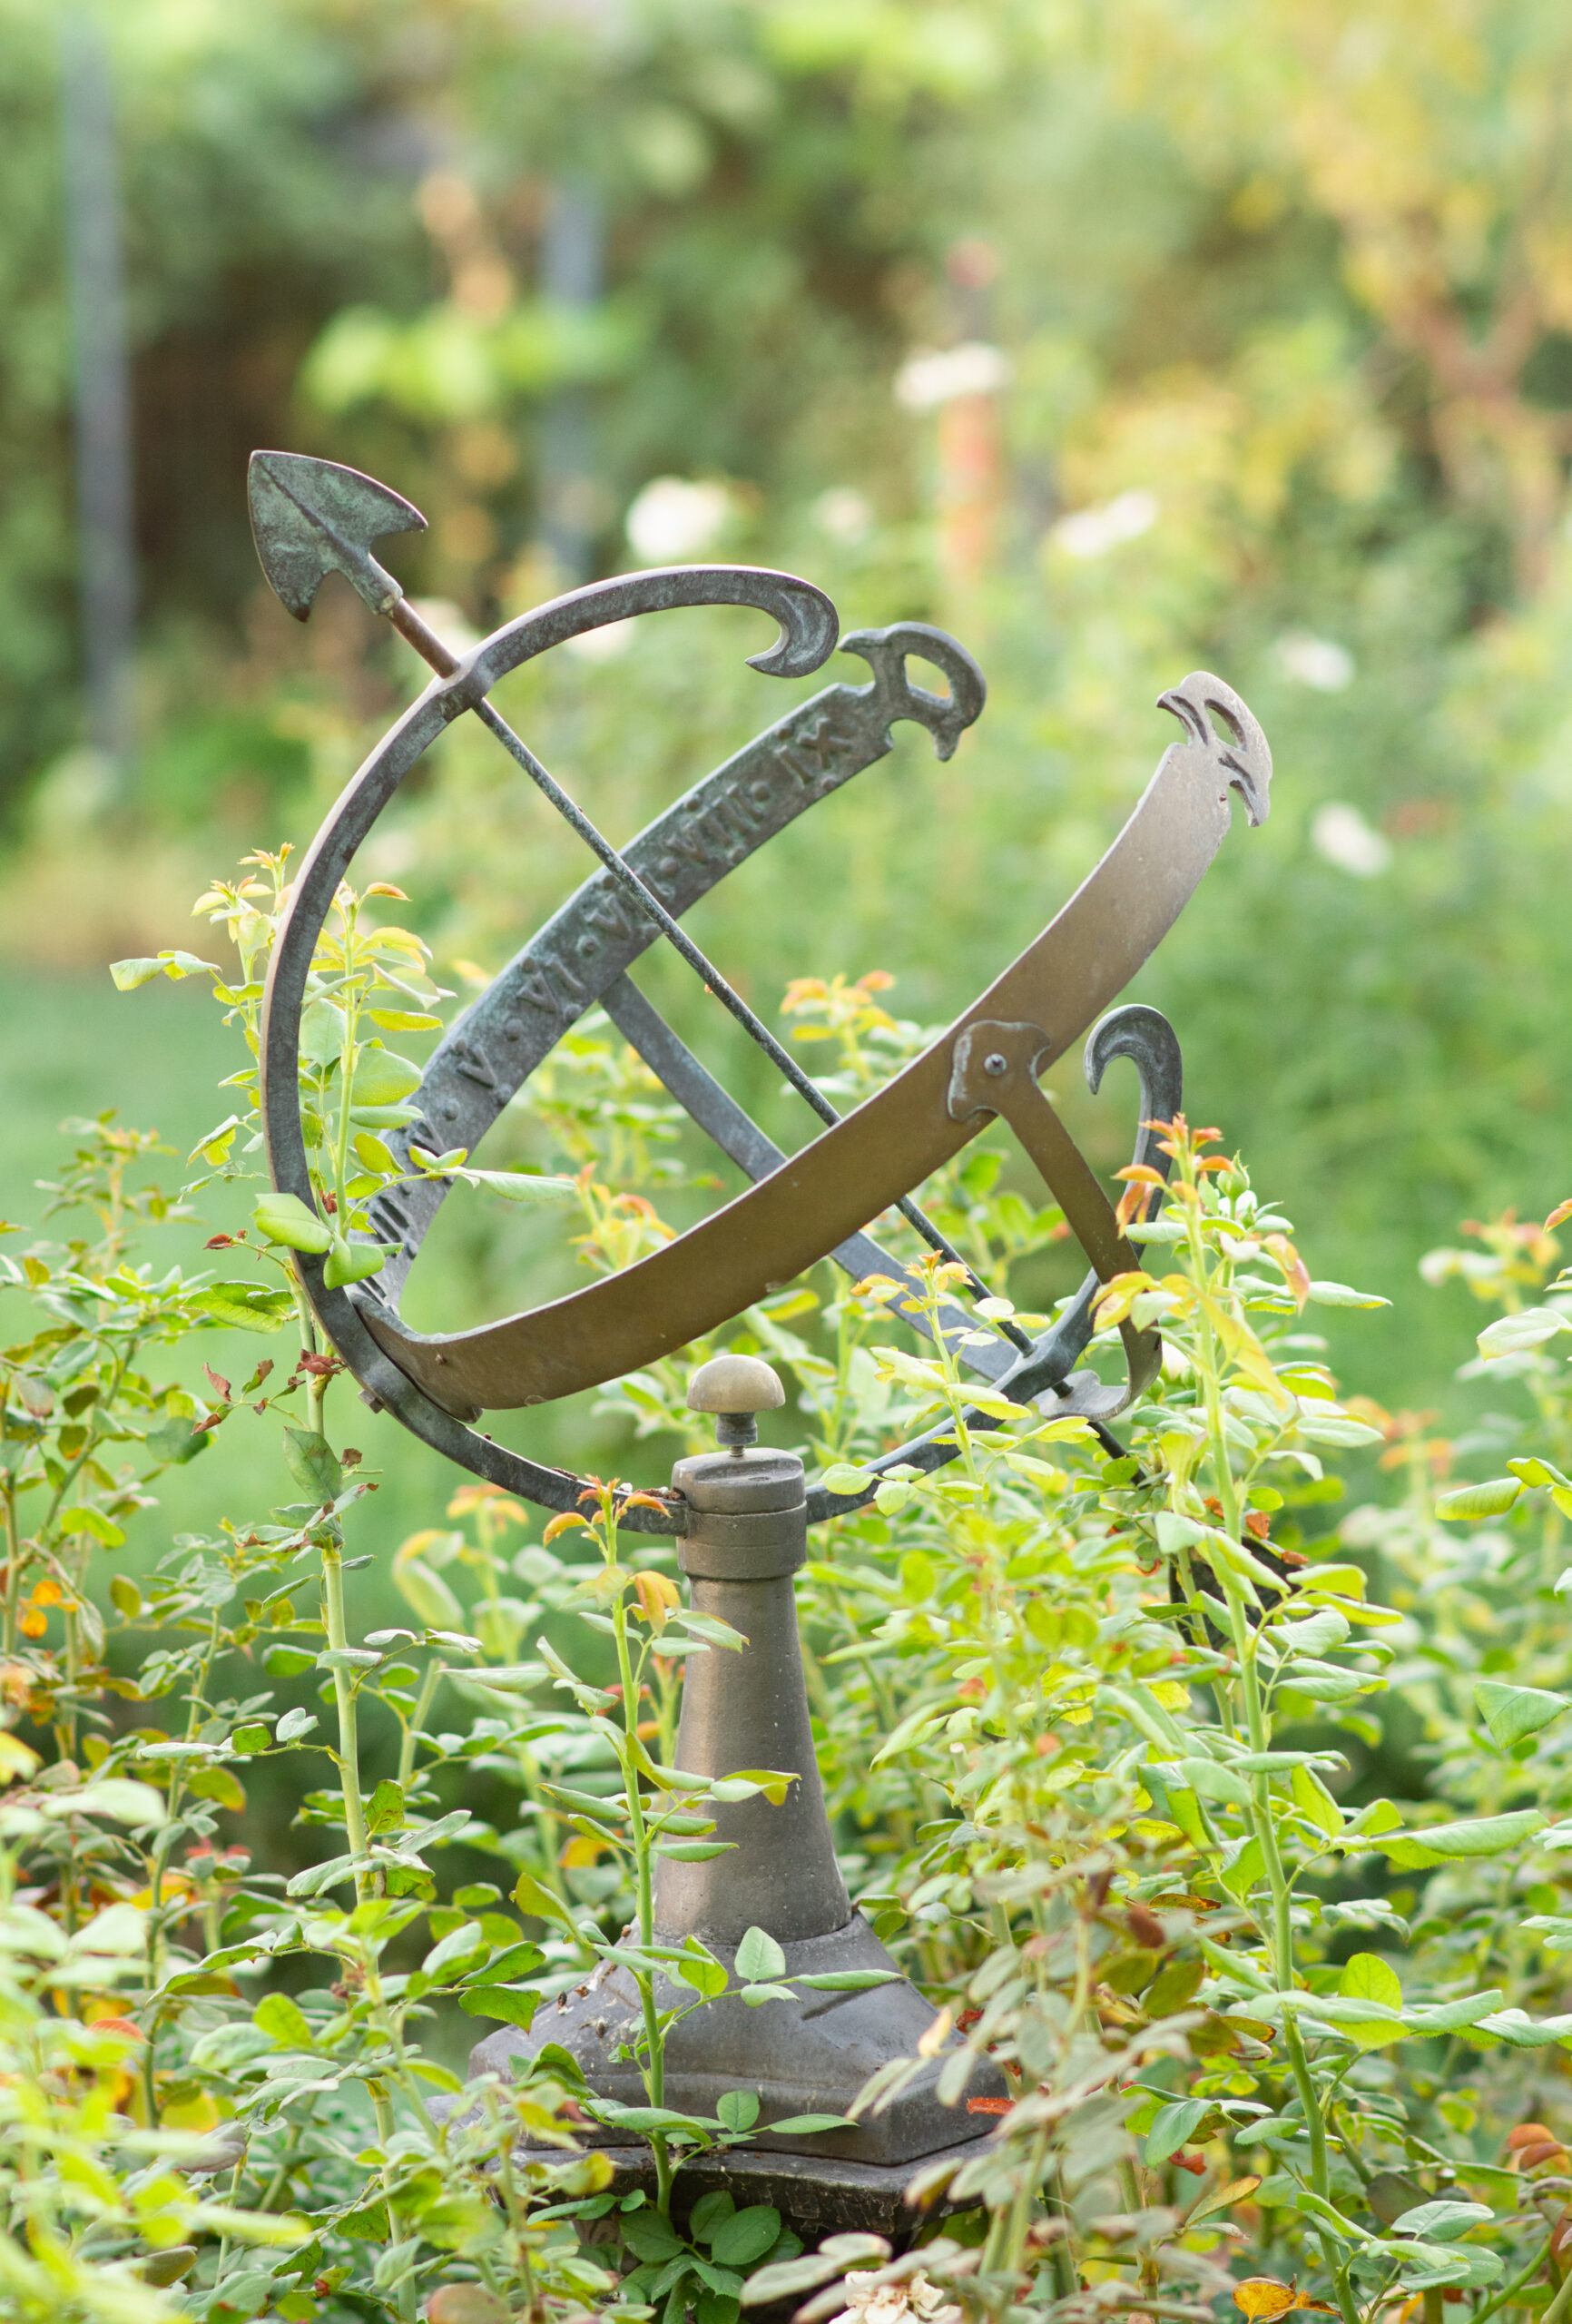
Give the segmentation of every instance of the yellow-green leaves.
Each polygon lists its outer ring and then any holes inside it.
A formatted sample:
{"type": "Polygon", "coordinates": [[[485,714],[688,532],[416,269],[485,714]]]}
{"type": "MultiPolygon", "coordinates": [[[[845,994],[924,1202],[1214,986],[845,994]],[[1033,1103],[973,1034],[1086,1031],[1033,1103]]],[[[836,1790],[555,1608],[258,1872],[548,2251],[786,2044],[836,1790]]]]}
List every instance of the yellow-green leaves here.
{"type": "Polygon", "coordinates": [[[1449,1521],[1478,1521],[1506,1513],[1513,1507],[1524,1490],[1522,1481],[1514,1475],[1457,1488],[1438,1497],[1435,1505],[1436,1517],[1449,1521]]]}
{"type": "Polygon", "coordinates": [[[1292,1768],[1291,1777],[1291,1788],[1295,1804],[1311,1823],[1330,1838],[1340,1837],[1342,1827],[1342,1814],[1337,1801],[1311,1768],[1301,1764],[1292,1768]]]}
{"type": "Polygon", "coordinates": [[[1533,1688],[1510,1686],[1488,1680],[1475,1683],[1474,1700],[1494,1741],[1505,1749],[1541,1730],[1572,1707],[1572,1699],[1533,1688]]]}
{"type": "Polygon", "coordinates": [[[331,1238],[323,1273],[324,1282],[329,1288],[337,1288],[365,1280],[378,1273],[390,1256],[394,1256],[396,1247],[359,1241],[352,1243],[335,1234],[331,1238]]]}
{"type": "Polygon", "coordinates": [[[1560,1311],[1540,1306],[1524,1309],[1498,1317],[1476,1335],[1481,1356],[1487,1361],[1528,1351],[1541,1345],[1565,1330],[1572,1330],[1572,1318],[1560,1311]]]}
{"type": "MultiPolygon", "coordinates": [[[[1337,1988],[1340,1996],[1348,2000],[1371,2002],[1395,2012],[1401,2012],[1404,1995],[1398,1974],[1382,1956],[1369,1953],[1353,1954],[1344,1967],[1337,1988]]],[[[1341,2021],[1339,2029],[1360,2048],[1378,2048],[1401,2037],[1402,2024],[1375,2022],[1341,2021]]]]}
{"type": "Polygon", "coordinates": [[[195,1311],[221,1325],[270,1334],[280,1329],[293,1310],[293,1301],[287,1290],[244,1281],[228,1281],[210,1285],[192,1295],[191,1305],[195,1311]]]}
{"type": "Polygon", "coordinates": [[[166,950],[154,956],[125,959],[112,964],[110,973],[117,989],[124,992],[134,990],[162,974],[172,980],[179,980],[194,974],[220,974],[218,967],[183,950],[166,950]]]}
{"type": "Polygon", "coordinates": [[[1426,1868],[1444,1861],[1496,1856],[1542,1829],[1545,1820],[1538,1809],[1526,1809],[1492,1817],[1453,1821],[1412,1830],[1396,1830],[1375,1837],[1375,1845],[1395,1863],[1406,1868],[1426,1868]]]}
{"type": "Polygon", "coordinates": [[[282,1992],[272,1992],[263,1996],[251,2012],[251,2023],[280,2046],[309,2050],[314,2045],[310,2024],[296,2002],[282,1992]]]}
{"type": "Polygon", "coordinates": [[[275,1190],[261,1197],[252,1209],[253,1225],[267,1239],[303,1252],[319,1254],[330,1250],[334,1238],[333,1230],[295,1194],[275,1190]]]}
{"type": "Polygon", "coordinates": [[[435,1568],[452,1558],[462,1542],[462,1535],[427,1529],[408,1538],[395,1553],[392,1569],[394,1582],[418,1619],[429,1627],[458,1630],[464,1626],[464,1610],[455,1594],[435,1568]]]}
{"type": "Polygon", "coordinates": [[[351,1081],[351,1104],[354,1110],[399,1105],[419,1087],[421,1073],[418,1065],[378,1045],[363,1047],[355,1065],[351,1081]]]}

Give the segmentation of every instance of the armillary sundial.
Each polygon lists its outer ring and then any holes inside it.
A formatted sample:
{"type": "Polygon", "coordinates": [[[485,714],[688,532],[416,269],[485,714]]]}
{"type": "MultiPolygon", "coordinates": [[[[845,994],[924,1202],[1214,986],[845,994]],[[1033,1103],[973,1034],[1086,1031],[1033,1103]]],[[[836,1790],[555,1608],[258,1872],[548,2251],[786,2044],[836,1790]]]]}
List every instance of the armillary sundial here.
{"type": "MultiPolygon", "coordinates": [[[[312,959],[339,883],[389,800],[450,724],[475,716],[598,856],[599,867],[524,946],[433,1052],[394,1152],[471,1150],[568,1029],[598,1005],[703,1131],[753,1182],[745,1193],[637,1265],[547,1304],[464,1332],[421,1334],[401,1321],[398,1302],[446,1188],[420,1176],[372,1204],[372,1226],[395,1255],[368,1281],[330,1289],[319,1259],[301,1255],[302,1275],[323,1329],[371,1401],[465,1469],[555,1512],[575,1508],[585,1481],[503,1447],[474,1424],[488,1413],[552,1402],[683,1349],[827,1256],[850,1274],[913,1280],[867,1229],[897,1205],[931,1247],[958,1258],[911,1193],[997,1117],[1006,1121],[1064,1212],[1092,1267],[1082,1292],[1037,1340],[1009,1324],[983,1334],[963,1286],[938,1321],[973,1373],[1018,1403],[1105,1427],[1155,1374],[1159,1334],[1123,1324],[1124,1381],[1073,1369],[1092,1338],[1098,1284],[1139,1264],[1106,1194],[1038,1085],[1039,1075],[1092,1028],[1084,1062],[1094,1090],[1114,1058],[1133,1059],[1142,1081],[1136,1159],[1164,1167],[1144,1125],[1178,1111],[1182,1067],[1172,1028],[1150,1007],[1109,1008],[1184,907],[1227,832],[1235,789],[1253,824],[1267,813],[1271,756],[1254,716],[1223,681],[1195,672],[1160,698],[1182,726],[1118,838],[1051,923],[925,1052],[842,1118],[682,928],[682,915],[765,842],[889,752],[896,721],[922,724],[947,759],[987,698],[978,665],[946,633],[912,622],[839,639],[871,675],[827,687],[781,718],[615,850],[490,701],[498,680],[558,644],[626,618],[726,604],[772,615],[780,636],[752,665],[782,678],[811,675],[837,649],[838,617],[822,591],[787,573],[724,565],[640,571],[575,590],[503,626],[461,656],[448,650],[369,551],[380,536],[425,526],[409,502],[359,472],[299,455],[259,451],[251,459],[251,514],[263,569],[287,607],[304,620],[325,575],[336,569],[425,656],[435,678],[369,754],[303,859],[270,975],[263,1033],[263,1107],[274,1185],[313,1204],[298,1091],[301,1018],[312,959]],[[630,980],[630,968],[667,940],[766,1052],[825,1127],[788,1157],[748,1118],[630,980]],[[948,695],[913,681],[913,660],[941,672],[948,695]]],[[[801,1773],[782,1809],[752,1800],[717,1811],[726,1857],[662,1866],[656,1920],[667,1936],[696,1934],[722,1955],[757,1924],[786,1947],[790,1974],[887,1963],[883,1948],[852,1907],[837,1866],[816,1772],[798,1648],[791,1575],[805,1558],[806,1530],[869,1499],[806,1489],[796,1456],[746,1448],[762,1366],[727,1374],[723,1358],[696,1392],[731,1449],[679,1463],[670,1486],[626,1512],[627,1529],[673,1535],[696,1601],[748,1637],[746,1652],[697,1657],[685,1686],[676,1763],[703,1776],[763,1764],[801,1773]]],[[[806,2179],[868,2191],[987,2124],[938,2104],[932,2070],[874,2120],[770,2154],[769,2122],[814,2110],[838,2113],[887,2058],[911,2054],[934,2014],[905,1982],[749,2013],[727,1995],[684,2022],[666,2064],[673,2102],[709,2112],[719,2093],[742,2085],[761,2092],[761,2159],[806,2179]]],[[[597,2090],[634,2100],[638,2075],[620,2049],[615,1980],[479,2044],[478,2067],[549,2037],[572,2046],[597,2090]]],[[[937,1430],[871,1464],[939,1467],[956,1448],[937,1430]]]]}

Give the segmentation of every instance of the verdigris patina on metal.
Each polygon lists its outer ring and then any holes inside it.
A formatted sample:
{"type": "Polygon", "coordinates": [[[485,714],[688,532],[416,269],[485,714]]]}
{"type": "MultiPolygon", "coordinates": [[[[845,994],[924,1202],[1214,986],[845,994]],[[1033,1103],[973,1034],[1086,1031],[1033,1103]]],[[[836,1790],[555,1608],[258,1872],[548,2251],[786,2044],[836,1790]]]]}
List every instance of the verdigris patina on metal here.
{"type": "MultiPolygon", "coordinates": [[[[1068,1221],[1092,1267],[1082,1290],[1041,1336],[981,1323],[970,1268],[933,1324],[897,1301],[919,1329],[941,1332],[973,1374],[1022,1403],[1105,1427],[1155,1374],[1158,1333],[1123,1324],[1124,1379],[1073,1369],[1092,1339],[1097,1286],[1138,1262],[1106,1193],[1066,1132],[1038,1078],[1081,1036],[1092,1089],[1115,1058],[1133,1059],[1142,1082],[1137,1159],[1166,1171],[1148,1125],[1179,1109],[1182,1066],[1173,1029],[1154,1009],[1110,1006],[1174,922],[1223,842],[1236,790],[1253,824],[1266,815],[1272,759],[1253,714],[1223,681],[1195,672],[1160,698],[1183,728],[1105,858],[1045,930],[930,1047],[848,1117],[837,1112],[680,924],[685,912],[768,840],[888,753],[897,721],[923,725],[946,760],[987,700],[981,672],[952,637],[919,623],[855,632],[839,642],[870,672],[865,684],[834,683],[790,712],[668,808],[622,852],[611,845],[488,699],[496,681],[558,644],[634,616],[721,604],[770,614],[781,635],[752,665],[781,677],[810,675],[836,649],[838,617],[824,593],[791,574],[724,565],[639,572],[576,589],[510,623],[460,656],[445,645],[369,551],[382,535],[424,526],[412,506],[368,477],[299,455],[260,451],[251,461],[252,518],[263,568],[288,608],[304,620],[325,575],[336,569],[425,656],[435,678],[360,767],[304,858],[271,966],[263,1025],[262,1103],[274,1184],[312,1205],[299,1098],[300,1021],[312,957],[340,881],[385,807],[450,724],[476,716],[585,841],[600,865],[501,972],[433,1052],[394,1152],[472,1150],[569,1028],[599,1005],[700,1128],[752,1181],[746,1192],[646,1259],[563,1298],[467,1332],[422,1334],[402,1321],[398,1302],[447,1189],[428,1177],[377,1196],[371,1225],[393,1255],[372,1278],[334,1290],[313,1256],[299,1259],[315,1312],[369,1400],[467,1470],[555,1511],[575,1507],[585,1481],[499,1445],[474,1424],[488,1412],[551,1402],[683,1349],[825,1257],[852,1274],[918,1281],[870,1235],[870,1223],[897,1207],[934,1250],[958,1256],[913,1201],[914,1189],[997,1118],[1011,1128],[1068,1221]],[[671,942],[827,1126],[790,1156],[750,1119],[632,981],[629,971],[657,940],[671,942]],[[914,659],[943,674],[946,695],[912,681],[914,659]]],[[[722,1359],[697,1375],[693,1401],[719,1415],[722,1451],[678,1463],[669,1486],[626,1511],[627,1529],[674,1535],[694,1600],[745,1636],[743,1652],[697,1657],[688,1669],[676,1762],[701,1776],[768,1765],[799,1773],[784,1809],[747,1802],[717,1811],[725,1857],[661,1868],[656,1916],[663,1936],[699,1935],[723,1959],[753,1925],[771,1932],[794,1974],[890,1965],[845,1891],[822,1806],[798,1649],[792,1577],[806,1557],[806,1527],[864,1505],[891,1464],[936,1468],[956,1455],[954,1434],[939,1428],[873,1462],[874,1482],[853,1495],[809,1487],[795,1455],[751,1449],[749,1413],[780,1396],[766,1367],[722,1359]]],[[[880,2217],[915,2162],[987,2127],[937,2102],[938,2060],[879,2115],[815,2139],[771,2140],[770,2122],[806,2112],[841,2113],[879,2064],[914,2053],[934,2014],[905,1979],[752,2011],[728,1994],[684,2020],[666,2053],[667,2102],[708,2114],[723,2090],[752,2086],[763,2100],[755,2153],[727,2162],[814,2187],[825,2221],[880,2217]]],[[[631,1983],[606,1965],[525,2034],[506,2028],[477,2047],[477,2071],[548,2039],[573,2047],[597,2092],[635,2102],[631,1983]]]]}

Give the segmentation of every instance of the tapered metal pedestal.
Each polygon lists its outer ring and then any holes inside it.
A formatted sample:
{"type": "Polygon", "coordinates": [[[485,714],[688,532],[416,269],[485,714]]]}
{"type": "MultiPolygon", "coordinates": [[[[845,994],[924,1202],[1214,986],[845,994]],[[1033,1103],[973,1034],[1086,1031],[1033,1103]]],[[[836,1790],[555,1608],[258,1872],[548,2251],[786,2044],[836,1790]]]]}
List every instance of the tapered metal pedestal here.
{"type": "MultiPolygon", "coordinates": [[[[726,1854],[697,1864],[662,1862],[655,1895],[656,1933],[668,1943],[696,1935],[730,1967],[739,1941],[755,1925],[777,1939],[791,1975],[896,1965],[849,1898],[835,1856],[812,1744],[791,1578],[806,1559],[804,1470],[794,1454],[739,1449],[679,1462],[672,1478],[693,1512],[679,1552],[696,1608],[726,1620],[749,1641],[740,1652],[718,1648],[688,1659],[676,1758],[684,1771],[717,1777],[755,1768],[793,1771],[798,1778],[779,1808],[761,1797],[716,1808],[717,1837],[735,1844],[726,1854]]],[[[711,2118],[723,2093],[748,2090],[761,2102],[752,2170],[777,2153],[807,2208],[817,2158],[848,2201],[823,2192],[835,2215],[893,2199],[886,2175],[985,2132],[988,2122],[936,2096],[944,2055],[935,2055],[891,2106],[848,2129],[808,2137],[772,2137],[770,2123],[807,2113],[845,2114],[870,2075],[893,2057],[914,2057],[936,2014],[906,1978],[856,1993],[815,1992],[749,2008],[735,1989],[694,2011],[674,2028],[666,2049],[665,2103],[711,2118]]],[[[595,2092],[630,2105],[646,2102],[634,2053],[639,2004],[632,1976],[605,1962],[585,1984],[540,2012],[529,2032],[505,2027],[476,2045],[471,2073],[508,2072],[508,2061],[554,2041],[572,2052],[595,2092]]],[[[1003,2077],[986,2065],[976,2072],[966,2094],[1004,2095],[1003,2077]]],[[[613,2147],[627,2134],[608,2129],[590,2140],[613,2147]]]]}

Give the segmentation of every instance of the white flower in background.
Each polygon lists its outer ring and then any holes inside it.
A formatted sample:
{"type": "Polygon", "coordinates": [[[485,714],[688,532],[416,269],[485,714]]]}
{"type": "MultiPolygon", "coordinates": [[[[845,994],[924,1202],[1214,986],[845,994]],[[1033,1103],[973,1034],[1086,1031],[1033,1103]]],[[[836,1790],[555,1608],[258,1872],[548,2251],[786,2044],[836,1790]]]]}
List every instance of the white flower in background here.
{"type": "Polygon", "coordinates": [[[1372,878],[1383,873],[1390,866],[1393,852],[1390,842],[1352,805],[1337,802],[1326,803],[1317,811],[1311,826],[1312,845],[1327,862],[1356,878],[1372,878]]]}
{"type": "Polygon", "coordinates": [[[874,511],[866,497],[853,487],[837,487],[825,492],[814,502],[811,514],[819,528],[830,538],[841,546],[857,547],[866,540],[874,528],[874,511]]]}
{"type": "Polygon", "coordinates": [[[1303,633],[1289,633],[1278,639],[1274,651],[1279,666],[1286,675],[1320,693],[1337,693],[1347,689],[1357,673],[1353,655],[1339,643],[1303,633]]]}
{"type": "Polygon", "coordinates": [[[635,555],[650,566],[676,563],[701,556],[718,542],[733,514],[732,497],[724,484],[663,477],[653,479],[639,492],[629,508],[625,522],[626,537],[635,555]]]}
{"type": "Polygon", "coordinates": [[[898,371],[894,385],[895,399],[908,410],[929,410],[958,397],[995,393],[1008,384],[1014,373],[1010,359],[1001,349],[982,341],[968,341],[946,350],[917,350],[898,371]]]}
{"type": "Polygon", "coordinates": [[[461,656],[479,643],[481,634],[469,624],[460,607],[454,601],[437,597],[410,598],[411,607],[430,628],[434,629],[453,653],[461,656]]]}
{"type": "Polygon", "coordinates": [[[582,634],[566,641],[567,650],[578,657],[590,662],[608,662],[620,657],[631,644],[637,619],[629,617],[582,634]]]}
{"type": "Polygon", "coordinates": [[[1100,506],[1076,511],[1052,526],[1048,537],[1050,543],[1076,559],[1088,559],[1101,556],[1111,549],[1142,536],[1154,527],[1161,510],[1155,496],[1144,489],[1132,489],[1100,506]]]}
{"type": "Polygon", "coordinates": [[[843,2281],[849,2305],[830,2324],[961,2324],[962,2311],[958,2306],[947,2302],[944,2293],[919,2273],[901,2283],[876,2283],[872,2270],[849,2274],[843,2281]]]}

